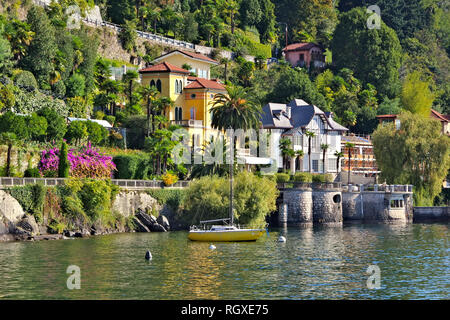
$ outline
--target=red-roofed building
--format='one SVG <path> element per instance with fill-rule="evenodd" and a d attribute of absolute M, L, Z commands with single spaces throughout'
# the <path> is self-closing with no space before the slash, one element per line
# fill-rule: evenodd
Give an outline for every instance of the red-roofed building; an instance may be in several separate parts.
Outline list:
<path fill-rule="evenodd" d="M 295 43 L 289 45 L 283 49 L 283 53 L 287 61 L 294 67 L 305 67 L 309 69 L 312 64 L 316 68 L 321 68 L 325 67 L 325 58 L 324 51 L 322 47 L 316 44 L 312 43 Z"/>

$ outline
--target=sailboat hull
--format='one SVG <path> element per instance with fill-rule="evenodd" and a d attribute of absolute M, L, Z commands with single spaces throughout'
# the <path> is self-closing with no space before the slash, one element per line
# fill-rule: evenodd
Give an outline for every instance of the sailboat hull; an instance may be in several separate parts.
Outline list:
<path fill-rule="evenodd" d="M 191 241 L 219 242 L 225 242 L 248 241 L 255 241 L 264 234 L 264 230 L 258 229 L 241 229 L 239 230 L 215 231 L 198 230 L 190 231 L 188 237 Z"/>

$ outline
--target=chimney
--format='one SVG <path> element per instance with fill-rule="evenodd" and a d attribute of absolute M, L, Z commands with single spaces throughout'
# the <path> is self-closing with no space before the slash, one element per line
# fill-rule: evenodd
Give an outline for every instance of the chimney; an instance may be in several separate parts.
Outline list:
<path fill-rule="evenodd" d="M 289 106 L 287 106 L 286 109 L 287 118 L 290 119 L 291 119 L 291 107 Z"/>

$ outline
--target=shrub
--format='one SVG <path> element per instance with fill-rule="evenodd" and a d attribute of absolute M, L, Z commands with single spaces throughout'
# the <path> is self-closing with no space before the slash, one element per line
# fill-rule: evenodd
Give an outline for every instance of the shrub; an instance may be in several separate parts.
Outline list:
<path fill-rule="evenodd" d="M 34 216 L 37 222 L 42 222 L 43 218 L 42 214 L 46 191 L 46 187 L 41 184 L 31 184 L 33 185 L 17 186 L 9 189 L 9 193 L 19 202 L 24 211 Z"/>
<path fill-rule="evenodd" d="M 184 201 L 186 194 L 186 189 L 150 189 L 146 191 L 149 195 L 156 199 L 159 205 L 168 205 L 172 210 L 177 211 L 183 206 Z"/>
<path fill-rule="evenodd" d="M 71 144 L 79 144 L 84 140 L 87 138 L 88 134 L 86 123 L 85 121 L 78 120 L 76 121 L 72 121 L 68 127 L 65 135 L 65 139 Z"/>
<path fill-rule="evenodd" d="M 36 178 L 40 178 L 41 176 L 41 175 L 38 168 L 27 168 L 24 173 L 24 177 Z"/>
<path fill-rule="evenodd" d="M 115 163 L 117 170 L 114 174 L 115 179 L 136 179 L 143 180 L 148 179 L 149 175 L 151 172 L 151 167 L 149 161 L 146 157 L 142 157 L 142 155 L 134 154 L 128 155 L 118 155 L 113 158 L 113 162 Z"/>
<path fill-rule="evenodd" d="M 67 144 L 64 140 L 62 143 L 58 167 L 58 177 L 63 178 L 68 178 L 69 176 L 70 164 L 68 160 L 68 148 Z"/>
<path fill-rule="evenodd" d="M 103 120 L 105 116 L 105 114 L 101 111 L 96 111 L 94 114 L 93 118 L 99 120 Z"/>
<path fill-rule="evenodd" d="M 322 183 L 333 182 L 333 178 L 331 174 L 317 174 L 312 176 L 312 182 L 318 183 Z"/>
<path fill-rule="evenodd" d="M 91 121 L 86 121 L 86 125 L 88 137 L 89 141 L 95 145 L 99 145 L 104 144 L 104 143 L 107 139 L 108 135 L 108 130 L 99 124 L 95 122 Z"/>
<path fill-rule="evenodd" d="M 303 172 L 299 172 L 301 173 L 296 173 L 293 180 L 297 182 L 312 182 L 313 176 L 309 173 Z"/>
<path fill-rule="evenodd" d="M 104 117 L 104 121 L 105 120 L 113 126 L 114 126 L 116 118 L 117 117 L 115 117 L 111 115 L 108 115 Z"/>
<path fill-rule="evenodd" d="M 165 185 L 168 186 L 172 185 L 178 181 L 178 176 L 169 172 L 168 172 L 160 177 L 162 178 L 162 179 Z"/>
<path fill-rule="evenodd" d="M 47 141 L 56 140 L 61 140 L 67 130 L 67 126 L 64 117 L 59 114 L 54 110 L 49 107 L 45 107 L 37 111 L 37 115 L 45 118 L 47 122 L 47 128 L 46 137 Z"/>
<path fill-rule="evenodd" d="M 66 96 L 70 98 L 76 97 L 79 96 L 84 96 L 85 92 L 85 79 L 83 75 L 75 73 L 67 80 L 66 81 Z"/>
<path fill-rule="evenodd" d="M 276 173 L 275 176 L 276 182 L 279 183 L 284 183 L 289 182 L 290 178 L 290 175 L 285 173 Z"/>
<path fill-rule="evenodd" d="M 32 72 L 26 71 L 22 71 L 16 75 L 14 79 L 14 81 L 15 85 L 28 91 L 33 91 L 37 89 L 38 87 L 37 82 Z"/>
<path fill-rule="evenodd" d="M 234 184 L 234 206 L 235 210 L 234 215 L 238 223 L 256 227 L 261 227 L 265 225 L 265 218 L 276 209 L 276 200 L 279 194 L 275 182 L 265 178 L 260 178 L 248 172 L 241 172 L 236 177 Z M 191 223 L 197 223 L 201 220 L 224 218 L 228 218 L 229 204 L 229 180 L 224 178 L 214 177 L 203 177 L 198 180 L 192 182 L 186 193 L 184 202 L 186 211 L 184 218 Z"/>

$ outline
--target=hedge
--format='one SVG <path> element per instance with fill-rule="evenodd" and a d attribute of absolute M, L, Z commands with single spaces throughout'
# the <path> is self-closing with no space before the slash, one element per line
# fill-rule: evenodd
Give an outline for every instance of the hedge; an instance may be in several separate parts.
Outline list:
<path fill-rule="evenodd" d="M 139 155 L 120 155 L 113 157 L 113 161 L 116 166 L 117 170 L 114 174 L 115 179 L 129 179 L 144 180 L 148 178 L 152 171 L 152 167 L 150 161 L 146 158 Z"/>

